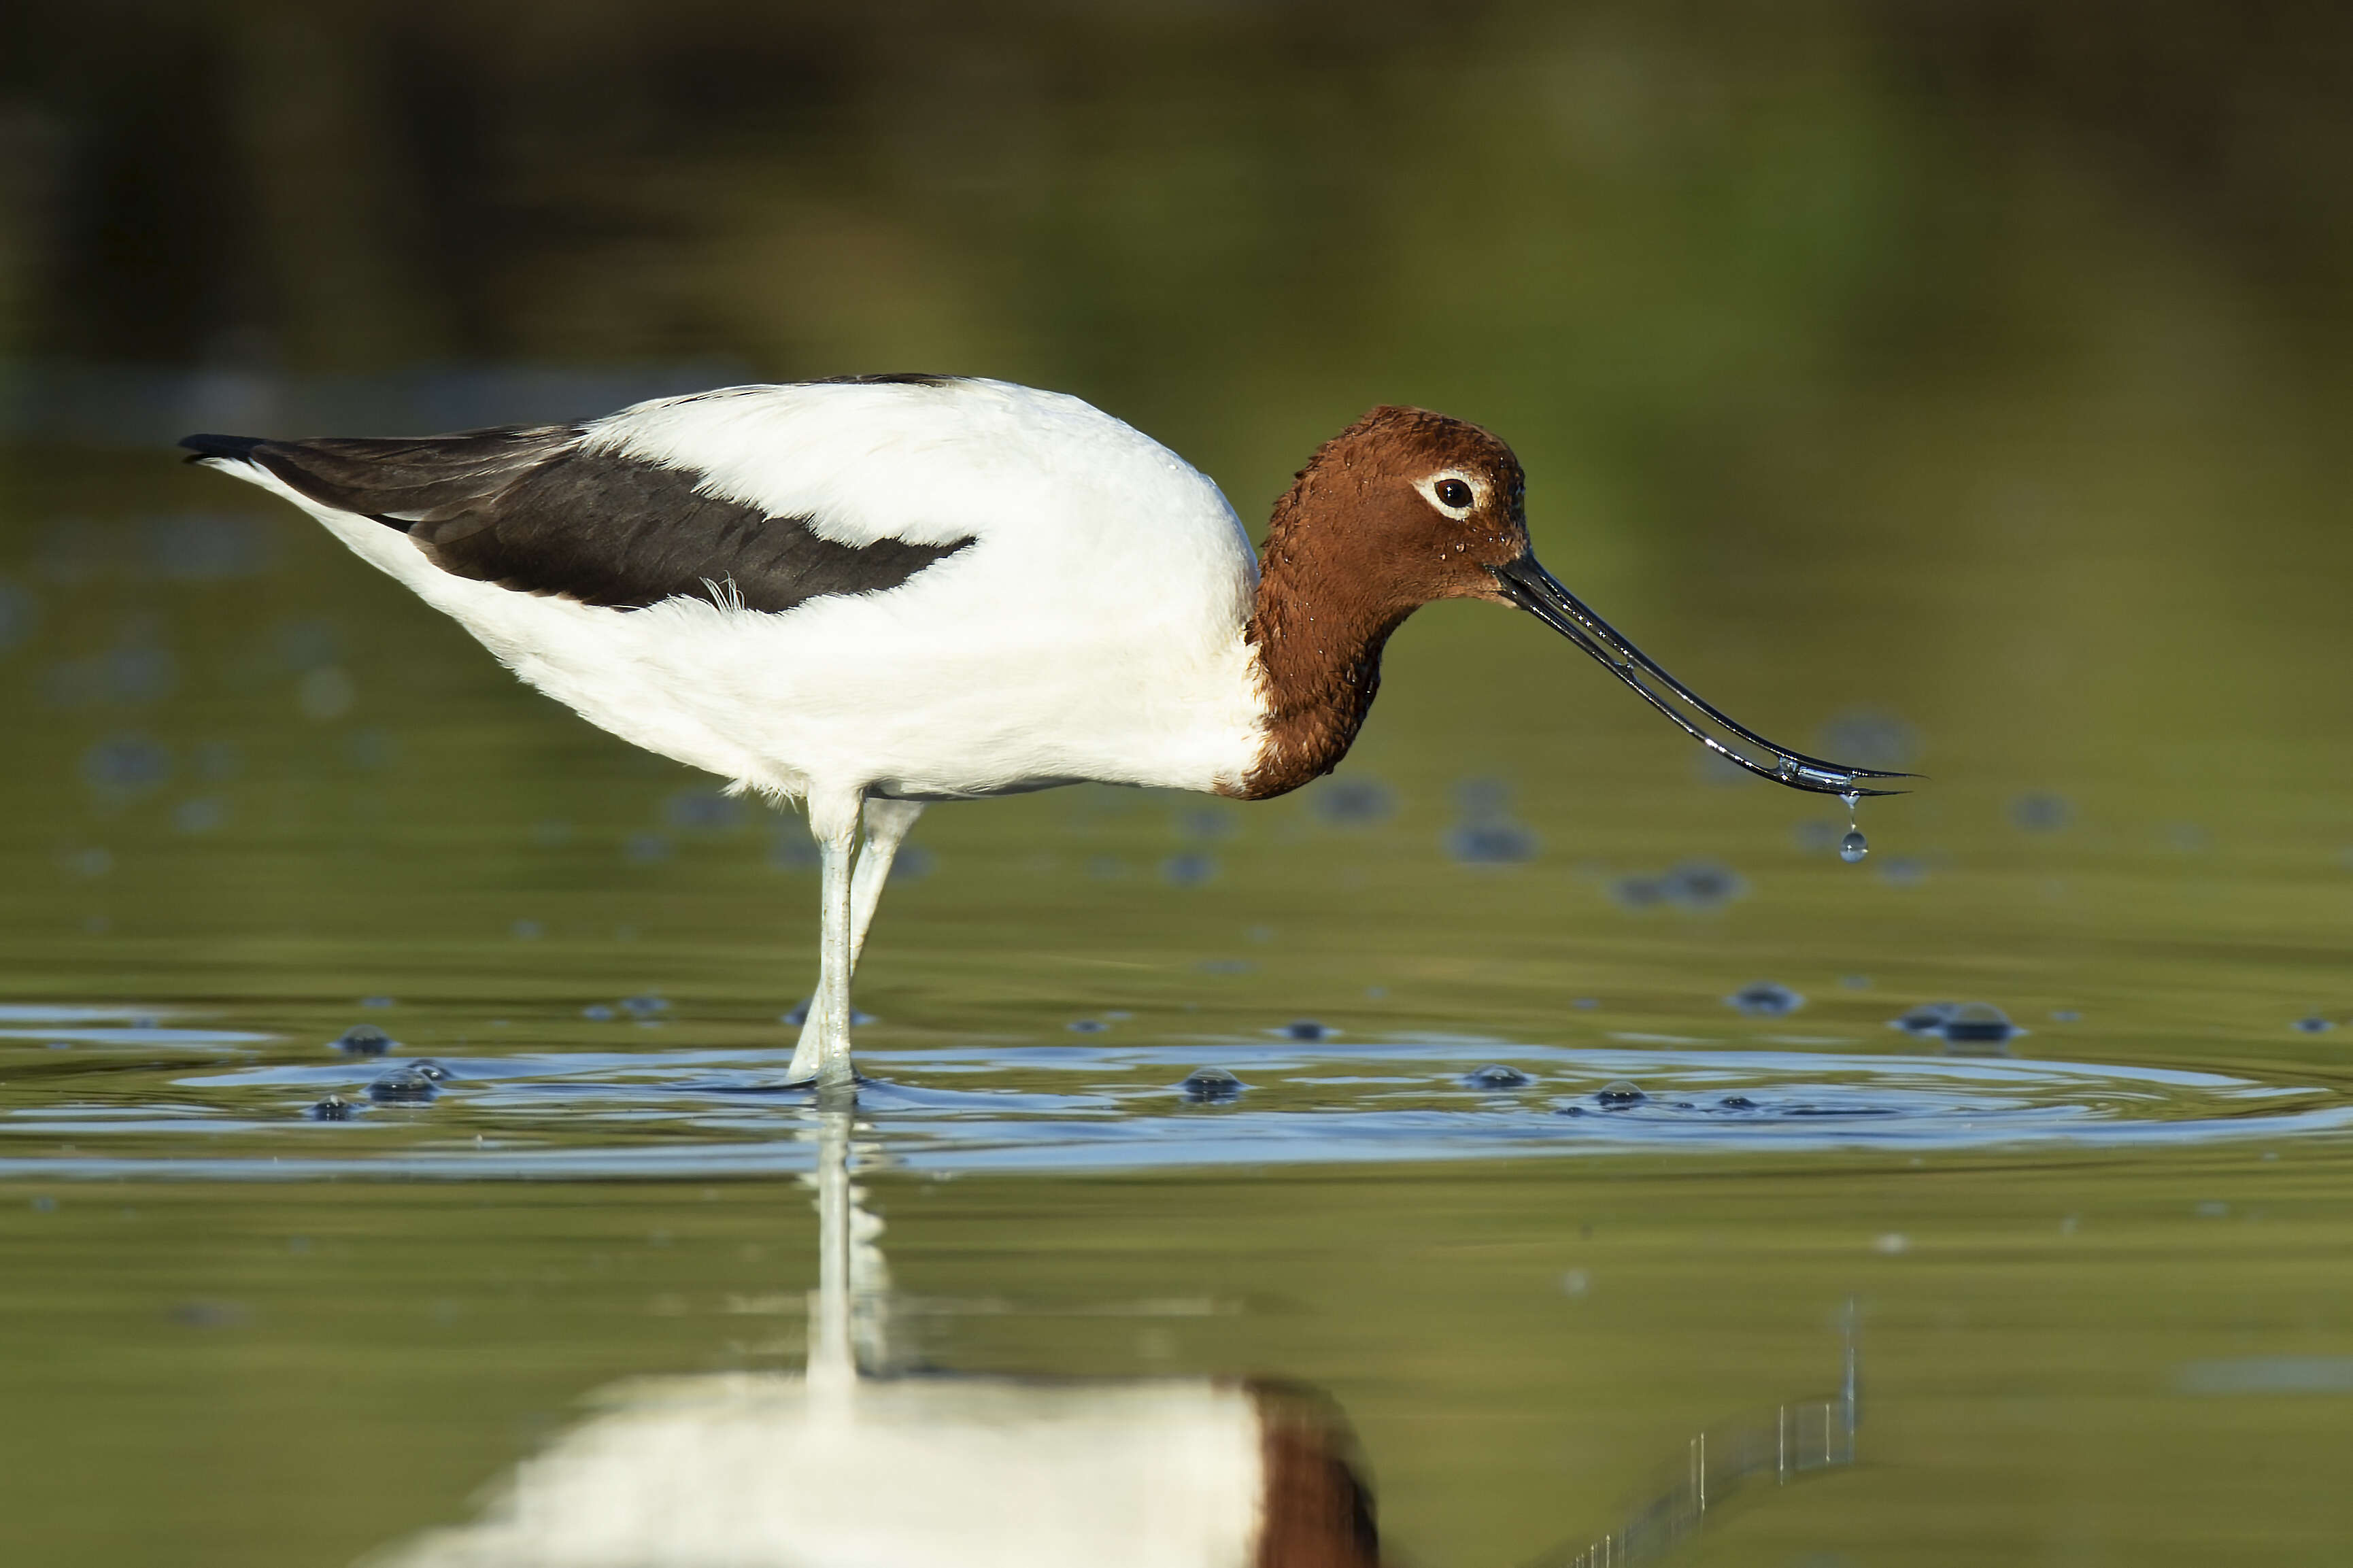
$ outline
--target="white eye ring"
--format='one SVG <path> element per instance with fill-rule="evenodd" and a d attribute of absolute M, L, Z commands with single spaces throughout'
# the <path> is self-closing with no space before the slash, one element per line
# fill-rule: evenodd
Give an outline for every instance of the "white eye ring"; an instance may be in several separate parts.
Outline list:
<path fill-rule="evenodd" d="M 1458 520 L 1467 519 L 1478 506 L 1482 498 L 1482 488 L 1472 476 L 1452 471 L 1430 475 L 1417 487 L 1434 508 L 1450 517 Z M 1450 504 L 1440 497 L 1440 490 L 1451 482 L 1459 484 L 1471 492 L 1471 500 L 1461 505 Z"/>

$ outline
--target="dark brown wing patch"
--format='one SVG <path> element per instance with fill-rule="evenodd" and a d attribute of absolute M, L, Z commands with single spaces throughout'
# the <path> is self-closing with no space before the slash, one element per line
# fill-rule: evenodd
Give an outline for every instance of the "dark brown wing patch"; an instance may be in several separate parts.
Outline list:
<path fill-rule="evenodd" d="M 260 465 L 297 491 L 328 506 L 370 517 L 410 534 L 444 571 L 524 592 L 557 595 L 597 605 L 638 609 L 671 597 L 733 595 L 749 609 L 781 613 L 818 596 L 885 591 L 974 542 L 972 536 L 941 546 L 886 539 L 864 546 L 841 543 L 817 534 L 809 518 L 773 517 L 755 507 L 702 494 L 696 471 L 581 447 L 578 426 L 503 427 L 421 439 L 329 439 L 287 442 L 216 436 L 193 436 L 183 443 L 203 458 L 240 459 Z"/>

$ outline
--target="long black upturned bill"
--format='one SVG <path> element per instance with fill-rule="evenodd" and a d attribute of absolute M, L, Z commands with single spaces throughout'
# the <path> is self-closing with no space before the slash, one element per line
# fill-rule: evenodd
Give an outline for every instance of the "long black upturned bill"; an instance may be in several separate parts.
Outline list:
<path fill-rule="evenodd" d="M 1551 576 L 1530 554 L 1492 569 L 1504 595 L 1577 644 L 1695 740 L 1749 772 L 1797 790 L 1840 795 L 1882 795 L 1904 792 L 1862 787 L 1859 780 L 1912 777 L 1915 775 L 1839 764 L 1785 749 L 1746 728 L 1702 699 L 1648 658 Z M 1708 731 L 1702 723 L 1720 729 L 1738 742 L 1770 754 L 1772 762 L 1762 762 Z"/>

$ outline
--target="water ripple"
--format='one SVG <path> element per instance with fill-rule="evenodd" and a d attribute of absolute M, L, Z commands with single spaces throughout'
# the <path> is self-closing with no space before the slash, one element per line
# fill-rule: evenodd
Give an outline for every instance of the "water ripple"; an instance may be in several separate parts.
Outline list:
<path fill-rule="evenodd" d="M 2353 1096 L 2341 1088 L 2191 1068 L 1795 1048 L 1716 1048 L 1695 1042 L 1589 1047 L 1524 1045 L 1472 1036 L 1370 1042 L 1209 1038 L 1041 1046 L 1016 1040 L 864 1051 L 860 1111 L 875 1160 L 920 1171 L 1128 1169 L 1229 1164 L 1414 1161 L 1652 1152 L 1754 1156 L 1835 1149 L 1960 1150 L 2036 1144 L 2109 1146 L 2298 1136 L 2353 1127 Z M 783 1085 L 786 1049 L 717 1047 L 436 1055 L 450 1074 L 431 1103 L 367 1103 L 365 1073 L 348 1058 L 272 1061 L 263 1034 L 111 1020 L 58 1008 L 51 1029 L 0 1029 L 0 1035 L 63 1046 L 9 1074 L 17 1103 L 0 1114 L 0 1177 L 706 1177 L 808 1169 L 809 1095 Z M 350 1102 L 348 1118 L 323 1123 L 308 1113 L 331 1095 Z M 1197 1093 L 1203 1068 L 1233 1075 L 1230 1093 Z M 1519 1084 L 1472 1070 L 1501 1066 L 1525 1077 Z M 152 1050 L 144 1074 L 121 1047 Z M 407 1065 L 396 1056 L 368 1064 L 378 1074 Z"/>

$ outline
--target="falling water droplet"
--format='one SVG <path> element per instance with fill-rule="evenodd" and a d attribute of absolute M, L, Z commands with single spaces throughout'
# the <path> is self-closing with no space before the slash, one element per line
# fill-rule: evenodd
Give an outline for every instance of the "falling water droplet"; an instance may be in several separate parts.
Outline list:
<path fill-rule="evenodd" d="M 1860 863 L 1869 853 L 1866 837 L 1858 830 L 1850 830 L 1841 840 L 1839 852 L 1841 859 L 1848 864 Z"/>

